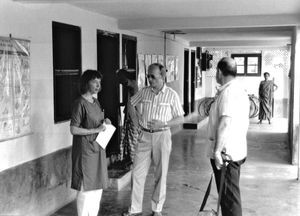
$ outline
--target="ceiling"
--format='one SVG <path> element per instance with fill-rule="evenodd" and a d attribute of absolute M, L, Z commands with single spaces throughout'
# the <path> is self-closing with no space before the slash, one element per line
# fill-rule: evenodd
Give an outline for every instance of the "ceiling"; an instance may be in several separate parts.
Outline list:
<path fill-rule="evenodd" d="M 213 0 L 112 0 L 13 0 L 26 3 L 67 3 L 86 10 L 98 13 L 118 19 L 119 29 L 136 30 L 144 30 L 171 31 L 178 30 L 184 33 L 176 36 L 181 38 L 189 42 L 191 46 L 261 46 L 264 44 L 267 46 L 274 46 L 285 45 L 291 42 L 291 38 L 292 26 L 300 25 L 300 0 Z"/>

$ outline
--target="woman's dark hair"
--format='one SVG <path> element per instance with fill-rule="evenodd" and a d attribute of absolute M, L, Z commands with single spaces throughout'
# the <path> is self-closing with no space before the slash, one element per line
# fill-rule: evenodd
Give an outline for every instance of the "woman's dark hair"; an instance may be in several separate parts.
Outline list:
<path fill-rule="evenodd" d="M 262 75 L 266 76 L 266 75 L 270 76 L 270 73 L 268 72 L 266 72 Z"/>
<path fill-rule="evenodd" d="M 91 70 L 89 69 L 85 71 L 84 72 L 80 78 L 80 94 L 85 94 L 88 90 L 88 85 L 89 81 L 90 81 L 97 78 L 102 80 L 103 76 L 101 72 L 96 70 Z"/>
<path fill-rule="evenodd" d="M 222 58 L 219 62 L 218 61 L 217 68 L 219 68 L 222 72 L 225 77 L 226 76 L 230 75 L 234 77 L 236 77 L 237 71 L 237 67 L 236 63 L 234 59 L 227 57 Z"/>

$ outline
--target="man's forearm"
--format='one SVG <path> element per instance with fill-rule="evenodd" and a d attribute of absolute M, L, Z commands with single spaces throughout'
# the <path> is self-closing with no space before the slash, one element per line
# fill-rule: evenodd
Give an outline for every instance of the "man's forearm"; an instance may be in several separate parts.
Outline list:
<path fill-rule="evenodd" d="M 85 129 L 87 128 L 82 128 L 75 126 L 71 126 L 70 129 L 71 134 L 74 135 L 83 135 L 81 136 L 87 135 L 99 133 L 101 130 L 100 126 L 97 128 Z"/>
<path fill-rule="evenodd" d="M 220 120 L 219 126 L 217 130 L 217 138 L 214 151 L 216 153 L 221 153 L 223 150 L 225 146 L 224 144 L 226 139 L 227 139 L 228 135 L 228 129 L 231 119 L 231 118 L 226 116 L 222 116 Z"/>
<path fill-rule="evenodd" d="M 143 120 L 142 119 L 141 109 L 141 105 L 140 104 L 136 104 L 138 105 L 134 106 L 133 113 L 134 111 L 134 114 L 138 120 L 139 121 Z"/>
<path fill-rule="evenodd" d="M 184 117 L 183 116 L 179 116 L 171 120 L 166 122 L 166 126 L 169 127 L 176 126 L 174 125 L 182 124 L 184 120 Z"/>

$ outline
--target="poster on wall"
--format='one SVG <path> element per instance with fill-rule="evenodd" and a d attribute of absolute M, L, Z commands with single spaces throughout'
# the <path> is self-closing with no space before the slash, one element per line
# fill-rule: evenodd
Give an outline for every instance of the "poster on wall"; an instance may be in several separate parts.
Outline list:
<path fill-rule="evenodd" d="M 151 55 L 151 62 L 154 63 L 158 63 L 158 56 L 156 55 Z"/>
<path fill-rule="evenodd" d="M 145 60 L 146 74 L 147 74 L 148 67 L 151 65 L 152 60 L 152 56 L 150 54 L 146 54 L 145 56 Z"/>
<path fill-rule="evenodd" d="M 146 84 L 148 87 L 148 78 L 147 80 L 148 67 L 151 65 L 152 57 L 150 54 L 146 54 L 145 57 L 145 61 L 146 75 Z"/>
<path fill-rule="evenodd" d="M 0 140 L 5 140 L 25 135 L 31 132 L 30 105 L 30 49 L 29 51 L 30 42 L 26 40 L 8 38 L 6 37 L 0 37 L 0 113 Z"/>
<path fill-rule="evenodd" d="M 174 81 L 175 69 L 175 57 L 173 56 L 167 55 L 166 57 L 166 61 L 167 77 L 167 82 L 171 82 Z"/>
<path fill-rule="evenodd" d="M 142 54 L 138 54 L 138 86 L 139 90 L 143 88 L 143 86 L 144 88 L 146 83 L 146 79 L 145 62 L 145 56 Z"/>
<path fill-rule="evenodd" d="M 202 73 L 201 69 L 199 65 L 196 65 L 195 69 L 196 67 L 196 88 L 202 87 Z"/>
<path fill-rule="evenodd" d="M 179 80 L 178 73 L 178 69 L 179 59 L 176 55 L 175 57 L 175 61 L 174 76 L 174 80 Z"/>

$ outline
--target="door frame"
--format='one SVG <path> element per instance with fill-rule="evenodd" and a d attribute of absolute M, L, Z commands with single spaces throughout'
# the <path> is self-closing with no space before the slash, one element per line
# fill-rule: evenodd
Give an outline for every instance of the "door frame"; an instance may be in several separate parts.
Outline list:
<path fill-rule="evenodd" d="M 190 82 L 189 75 L 189 56 L 190 50 L 188 48 L 184 48 L 184 93 L 183 91 L 184 98 L 184 102 L 183 109 L 184 107 L 185 116 L 186 116 L 190 113 L 189 96 L 189 86 Z"/>
<path fill-rule="evenodd" d="M 121 131 L 119 126 L 120 116 L 120 103 L 119 86 L 116 82 L 112 82 L 109 86 L 113 87 L 112 92 L 116 92 L 115 96 L 117 101 L 116 103 L 117 105 L 116 109 L 111 116 L 107 114 L 107 110 L 111 111 L 114 109 L 110 107 L 104 107 L 105 117 L 109 117 L 113 124 L 117 129 L 116 130 L 116 131 L 108 145 L 106 149 L 106 152 L 108 157 L 118 155 L 120 152 L 120 143 Z M 96 35 L 97 39 L 97 69 L 101 71 L 103 75 L 103 81 L 105 81 L 105 74 L 101 67 L 101 62 L 104 60 L 99 60 L 100 56 L 99 55 L 99 50 L 101 46 L 99 43 L 99 37 L 110 37 L 115 38 L 114 46 L 116 46 L 117 50 L 114 58 L 117 62 L 115 66 L 116 67 L 111 69 L 117 71 L 120 67 L 120 34 L 118 33 L 101 30 L 97 29 Z M 117 82 L 117 78 L 115 74 L 115 78 L 110 76 L 109 77 L 108 82 L 110 82 L 114 80 Z M 105 86 L 102 82 L 102 91 L 104 90 Z M 117 91 L 115 91 L 115 88 L 117 88 Z"/>

